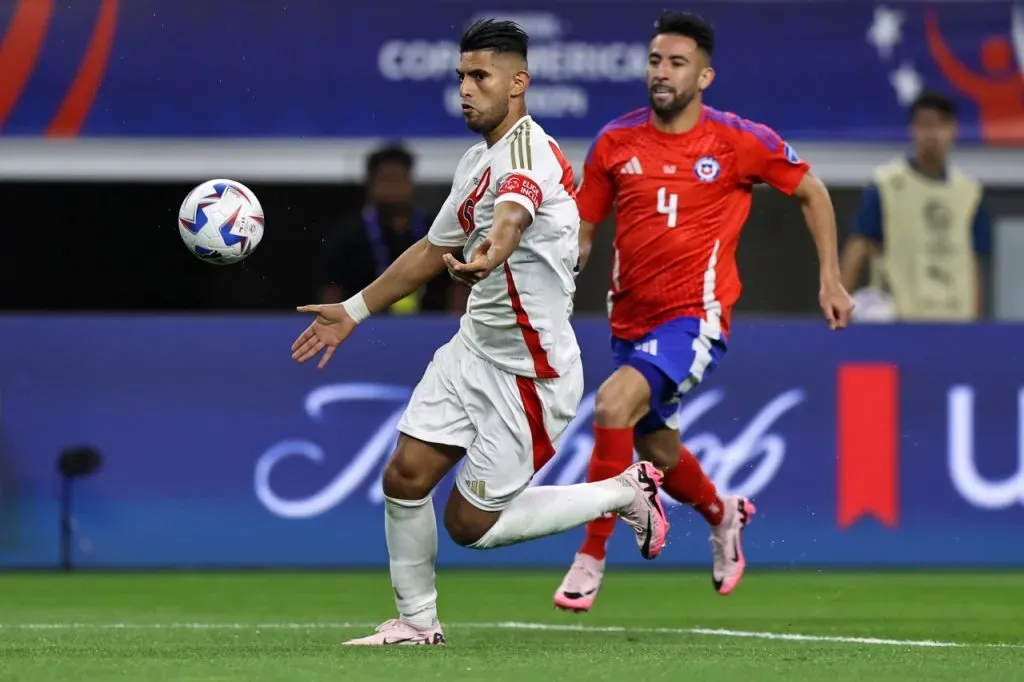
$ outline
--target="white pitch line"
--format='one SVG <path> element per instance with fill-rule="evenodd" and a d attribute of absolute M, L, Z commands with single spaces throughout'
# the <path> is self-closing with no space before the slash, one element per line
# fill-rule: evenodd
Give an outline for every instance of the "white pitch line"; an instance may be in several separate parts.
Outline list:
<path fill-rule="evenodd" d="M 964 643 L 928 640 L 906 640 L 844 636 L 809 635 L 805 634 L 752 631 L 697 627 L 687 628 L 630 627 L 626 626 L 596 626 L 509 622 L 500 623 L 464 623 L 461 627 L 500 629 L 522 629 L 548 631 L 599 632 L 613 633 L 693 635 L 739 638 L 828 643 L 947 648 L 956 647 L 1017 648 L 1024 648 L 1024 644 L 994 643 Z"/>
<path fill-rule="evenodd" d="M 803 642 L 939 648 L 1001 648 L 1024 649 L 1024 643 L 969 643 L 931 640 L 909 640 L 869 637 L 821 635 L 696 627 L 684 628 L 580 625 L 506 621 L 502 622 L 480 622 L 448 623 L 450 629 L 524 630 L 560 632 L 689 635 Z M 94 630 L 299 630 L 374 628 L 377 623 L 337 622 L 232 622 L 105 623 L 65 622 L 61 623 L 0 623 L 0 630 L 45 631 Z"/>

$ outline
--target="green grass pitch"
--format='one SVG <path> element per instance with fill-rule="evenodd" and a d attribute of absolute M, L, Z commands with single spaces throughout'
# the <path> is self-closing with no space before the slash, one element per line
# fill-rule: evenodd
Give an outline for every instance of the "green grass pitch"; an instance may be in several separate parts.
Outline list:
<path fill-rule="evenodd" d="M 751 572 L 733 596 L 715 596 L 705 573 L 611 570 L 594 612 L 583 616 L 555 612 L 550 599 L 561 575 L 553 572 L 440 571 L 440 612 L 450 644 L 446 647 L 343 648 L 337 642 L 367 632 L 394 613 L 386 572 L 0 575 L 0 682 L 297 682 L 461 682 L 589 682 L 638 680 L 849 681 L 1024 681 L 1024 575 L 1016 573 L 911 573 Z"/>

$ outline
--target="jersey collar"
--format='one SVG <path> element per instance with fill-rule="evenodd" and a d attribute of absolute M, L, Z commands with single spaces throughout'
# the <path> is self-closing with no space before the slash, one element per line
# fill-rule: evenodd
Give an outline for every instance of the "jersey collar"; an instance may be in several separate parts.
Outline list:
<path fill-rule="evenodd" d="M 508 142 L 514 135 L 522 124 L 527 121 L 532 122 L 532 118 L 528 113 L 516 121 L 507 132 L 495 146 Z"/>

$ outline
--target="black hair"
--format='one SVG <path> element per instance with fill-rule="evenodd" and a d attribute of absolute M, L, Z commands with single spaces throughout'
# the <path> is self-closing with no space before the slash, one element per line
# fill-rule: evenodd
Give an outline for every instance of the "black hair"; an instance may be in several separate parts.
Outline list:
<path fill-rule="evenodd" d="M 909 116 L 912 121 L 919 111 L 926 110 L 934 111 L 940 114 L 943 119 L 951 121 L 956 120 L 957 116 L 957 107 L 954 101 L 948 96 L 942 93 L 935 91 L 926 91 L 919 94 L 918 96 L 909 107 Z"/>
<path fill-rule="evenodd" d="M 526 59 L 527 55 L 529 40 L 527 33 L 515 22 L 492 19 L 482 19 L 475 22 L 466 29 L 460 40 L 460 52 L 491 51 L 498 53 L 515 54 Z"/>
<path fill-rule="evenodd" d="M 368 180 L 372 180 L 380 166 L 387 164 L 394 164 L 403 166 L 409 171 L 413 170 L 414 162 L 414 156 L 402 146 L 396 143 L 392 143 L 375 151 L 367 157 L 366 164 L 366 176 Z"/>
<path fill-rule="evenodd" d="M 713 26 L 699 15 L 687 12 L 665 11 L 654 24 L 654 36 L 668 34 L 688 37 L 694 40 L 699 48 L 709 56 L 713 55 L 715 39 L 715 34 Z"/>

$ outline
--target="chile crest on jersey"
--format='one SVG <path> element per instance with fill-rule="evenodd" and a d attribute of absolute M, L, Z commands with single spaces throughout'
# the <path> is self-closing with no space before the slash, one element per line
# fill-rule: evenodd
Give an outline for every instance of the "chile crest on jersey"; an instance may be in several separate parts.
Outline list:
<path fill-rule="evenodd" d="M 703 156 L 697 160 L 693 167 L 696 178 L 700 181 L 706 183 L 712 182 L 718 178 L 721 173 L 721 166 L 717 159 L 713 156 Z"/>
<path fill-rule="evenodd" d="M 475 228 L 475 208 L 484 197 L 489 186 L 491 175 L 491 168 L 487 167 L 480 178 L 473 191 L 461 203 L 457 212 L 457 216 L 464 233 L 468 235 Z"/>

